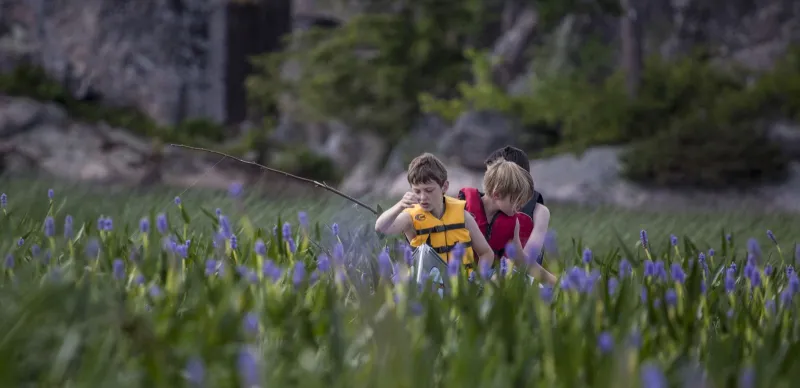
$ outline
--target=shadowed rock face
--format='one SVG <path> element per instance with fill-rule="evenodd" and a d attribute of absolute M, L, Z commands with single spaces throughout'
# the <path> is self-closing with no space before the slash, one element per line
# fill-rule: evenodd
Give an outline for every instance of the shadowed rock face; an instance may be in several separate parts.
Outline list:
<path fill-rule="evenodd" d="M 33 60 L 55 78 L 63 81 L 78 99 L 91 94 L 101 95 L 104 101 L 111 104 L 135 106 L 163 124 L 173 123 L 180 118 L 188 89 L 200 84 L 205 66 L 206 19 L 210 11 L 210 1 L 202 0 L 182 2 L 153 1 L 133 2 L 118 0 L 77 0 L 31 1 L 11 0 L 4 3 L 6 23 L 17 27 L 25 33 L 20 38 L 31 53 Z"/>

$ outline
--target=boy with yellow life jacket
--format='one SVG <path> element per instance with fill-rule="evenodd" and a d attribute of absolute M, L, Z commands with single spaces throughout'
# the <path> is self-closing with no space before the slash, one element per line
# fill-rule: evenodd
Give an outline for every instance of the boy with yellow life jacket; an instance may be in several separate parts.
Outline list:
<path fill-rule="evenodd" d="M 481 265 L 492 266 L 494 259 L 494 254 L 471 214 L 465 210 L 465 202 L 445 195 L 449 185 L 446 168 L 439 159 L 428 152 L 413 159 L 408 168 L 408 181 L 412 189 L 405 194 L 401 200 L 378 217 L 375 226 L 377 232 L 388 235 L 403 233 L 412 247 L 417 248 L 424 244 L 430 246 L 445 263 L 449 263 L 458 254 L 454 249 L 458 243 L 464 249 L 461 263 L 470 271 L 476 266 L 476 255 Z"/>

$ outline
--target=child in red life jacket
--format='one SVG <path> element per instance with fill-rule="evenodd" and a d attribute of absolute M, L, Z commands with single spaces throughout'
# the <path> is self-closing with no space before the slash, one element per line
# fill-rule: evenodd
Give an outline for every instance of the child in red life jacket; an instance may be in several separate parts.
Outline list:
<path fill-rule="evenodd" d="M 485 194 L 480 193 L 476 188 L 465 188 L 459 191 L 459 199 L 465 200 L 466 204 L 465 208 L 474 218 L 492 249 L 498 258 L 506 254 L 505 249 L 510 242 L 515 247 L 513 257 L 508 258 L 521 265 L 528 265 L 532 276 L 545 283 L 555 285 L 557 279 L 534 260 L 528 261 L 524 247 L 534 229 L 533 221 L 530 216 L 519 211 L 533 196 L 533 181 L 530 173 L 516 164 L 502 159 L 493 162 L 489 167 L 484 177 Z M 538 251 L 534 253 L 538 257 Z"/>
<path fill-rule="evenodd" d="M 523 238 L 522 244 L 525 248 L 525 252 L 532 255 L 537 255 L 537 262 L 541 265 L 543 262 L 543 249 L 545 238 L 549 229 L 550 213 L 549 208 L 545 206 L 543 196 L 534 189 L 533 198 L 519 210 L 532 218 L 534 226 L 533 230 L 526 242 Z M 506 146 L 496 150 L 489 155 L 485 162 L 487 170 L 495 161 L 502 159 L 512 162 L 516 164 L 526 171 L 531 172 L 529 157 L 525 152 L 518 148 L 511 146 Z"/>

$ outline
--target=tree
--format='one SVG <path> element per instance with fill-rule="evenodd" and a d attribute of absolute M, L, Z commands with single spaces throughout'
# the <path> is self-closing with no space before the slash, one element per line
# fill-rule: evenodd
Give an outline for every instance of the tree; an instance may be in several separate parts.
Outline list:
<path fill-rule="evenodd" d="M 620 30 L 622 46 L 622 68 L 625 74 L 625 81 L 626 89 L 629 99 L 635 99 L 638 95 L 639 88 L 641 83 L 641 76 L 643 64 L 642 43 L 642 29 L 641 22 L 642 8 L 640 3 L 647 0 L 620 0 L 621 4 L 622 12 L 620 19 Z"/>

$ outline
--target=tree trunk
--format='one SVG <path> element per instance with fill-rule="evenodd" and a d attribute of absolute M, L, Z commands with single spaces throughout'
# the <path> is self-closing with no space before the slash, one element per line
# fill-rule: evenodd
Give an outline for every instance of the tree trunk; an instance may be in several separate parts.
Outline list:
<path fill-rule="evenodd" d="M 641 80 L 641 76 L 643 64 L 642 55 L 642 35 L 641 22 L 642 8 L 640 3 L 646 0 L 621 0 L 622 15 L 620 21 L 620 29 L 622 45 L 622 67 L 625 73 L 626 91 L 630 99 L 635 99 L 638 95 Z"/>

